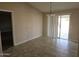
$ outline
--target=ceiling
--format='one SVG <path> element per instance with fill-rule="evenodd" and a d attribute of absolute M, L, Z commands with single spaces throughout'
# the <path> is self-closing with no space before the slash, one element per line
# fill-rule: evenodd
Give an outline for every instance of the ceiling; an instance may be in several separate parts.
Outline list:
<path fill-rule="evenodd" d="M 65 10 L 68 9 L 75 8 L 79 8 L 79 2 L 52 2 L 51 4 L 52 8 L 51 6 L 52 12 L 57 11 Z M 48 2 L 30 2 L 29 4 L 38 9 L 42 12 L 50 12 L 50 3 Z"/>

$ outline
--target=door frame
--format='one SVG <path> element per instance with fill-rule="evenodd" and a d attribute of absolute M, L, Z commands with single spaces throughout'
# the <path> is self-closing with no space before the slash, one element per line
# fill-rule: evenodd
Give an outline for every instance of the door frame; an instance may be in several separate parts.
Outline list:
<path fill-rule="evenodd" d="M 14 22 L 13 18 L 14 20 L 13 14 L 14 16 L 14 11 L 10 10 L 2 9 L 0 9 L 0 11 L 6 12 L 10 12 L 11 14 L 11 20 L 12 30 L 13 42 L 13 46 L 15 46 L 15 45 L 14 41 L 15 42 L 14 38 L 15 40 L 14 33 Z M 1 49 L 2 47 L 2 43 L 1 45 Z M 1 37 L 1 33 L 0 35 Z M 2 42 L 0 42 L 1 44 Z M 1 41 L 1 38 L 0 40 Z"/>

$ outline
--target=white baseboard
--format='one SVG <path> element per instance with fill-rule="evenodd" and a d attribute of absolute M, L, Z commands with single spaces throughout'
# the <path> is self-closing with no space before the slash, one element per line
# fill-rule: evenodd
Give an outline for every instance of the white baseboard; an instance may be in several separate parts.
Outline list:
<path fill-rule="evenodd" d="M 34 37 L 31 39 L 19 42 L 14 44 L 14 46 L 16 46 L 24 43 L 36 38 L 40 37 L 40 35 L 35 37 Z"/>
<path fill-rule="evenodd" d="M 41 35 L 37 36 L 36 36 L 31 39 L 39 38 Z"/>
<path fill-rule="evenodd" d="M 14 46 L 16 46 L 26 42 L 30 40 L 24 40 L 26 41 L 22 41 L 14 44 Z"/>

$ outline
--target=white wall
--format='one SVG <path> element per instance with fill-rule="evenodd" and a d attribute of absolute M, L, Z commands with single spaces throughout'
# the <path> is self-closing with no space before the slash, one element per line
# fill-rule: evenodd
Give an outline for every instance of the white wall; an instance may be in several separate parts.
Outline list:
<path fill-rule="evenodd" d="M 12 11 L 12 16 L 13 30 L 13 34 L 14 38 L 13 36 L 14 40 L 14 45 L 17 45 L 22 43 L 33 39 L 38 37 L 42 35 L 42 13 L 31 7 L 32 6 L 27 5 L 27 3 L 0 3 L 0 9 L 3 10 L 7 10 Z"/>
<path fill-rule="evenodd" d="M 43 36 L 49 36 L 47 35 L 48 27 L 48 16 L 45 14 L 43 14 Z"/>

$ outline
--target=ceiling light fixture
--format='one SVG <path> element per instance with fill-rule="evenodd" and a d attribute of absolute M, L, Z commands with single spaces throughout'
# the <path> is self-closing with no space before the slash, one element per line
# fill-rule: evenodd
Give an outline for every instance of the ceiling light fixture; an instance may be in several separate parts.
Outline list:
<path fill-rule="evenodd" d="M 52 3 L 51 1 L 49 5 L 50 7 L 50 15 L 52 12 Z"/>

